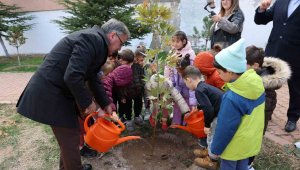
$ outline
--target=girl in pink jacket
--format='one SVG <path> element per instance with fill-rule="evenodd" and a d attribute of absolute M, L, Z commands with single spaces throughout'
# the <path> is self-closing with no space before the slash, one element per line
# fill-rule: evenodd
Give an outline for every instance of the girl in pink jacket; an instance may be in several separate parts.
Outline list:
<path fill-rule="evenodd" d="M 197 105 L 196 99 L 195 97 L 195 93 L 187 88 L 184 82 L 180 73 L 177 69 L 169 66 L 166 66 L 164 70 L 164 76 L 168 78 L 172 81 L 173 85 L 181 94 L 182 95 L 189 106 L 191 108 Z M 195 58 L 195 53 L 192 48 L 190 43 L 187 38 L 186 34 L 182 31 L 177 31 L 172 37 L 172 47 L 173 51 L 183 58 L 187 55 L 189 55 L 190 63 L 192 66 Z M 173 117 L 172 124 L 182 124 L 182 114 L 177 104 L 174 104 L 173 111 Z"/>

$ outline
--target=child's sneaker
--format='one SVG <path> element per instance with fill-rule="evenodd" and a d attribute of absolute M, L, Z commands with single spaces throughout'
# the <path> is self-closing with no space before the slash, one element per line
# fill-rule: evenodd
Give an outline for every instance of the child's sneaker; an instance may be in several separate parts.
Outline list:
<path fill-rule="evenodd" d="M 141 117 L 140 115 L 139 117 L 135 117 L 134 119 L 134 123 L 140 126 L 142 126 L 144 122 L 142 118 Z"/>
<path fill-rule="evenodd" d="M 196 158 L 194 161 L 194 162 L 196 165 L 201 167 L 204 168 L 212 170 L 217 170 L 218 168 L 218 162 L 216 161 L 212 161 L 209 157 L 208 155 L 207 157 L 203 158 Z"/>
<path fill-rule="evenodd" d="M 126 123 L 126 129 L 129 131 L 134 131 L 134 125 L 132 120 L 127 120 Z"/>
<path fill-rule="evenodd" d="M 248 169 L 251 170 L 255 170 L 253 166 L 253 164 L 249 165 L 248 164 Z"/>
<path fill-rule="evenodd" d="M 196 157 L 205 158 L 207 155 L 208 157 L 208 150 L 206 149 L 195 149 L 193 152 Z"/>
<path fill-rule="evenodd" d="M 207 142 L 207 138 L 199 138 L 198 141 L 198 145 L 202 148 L 207 148 L 208 146 Z"/>
<path fill-rule="evenodd" d="M 123 117 L 120 118 L 120 119 L 122 123 L 126 124 L 126 119 Z"/>

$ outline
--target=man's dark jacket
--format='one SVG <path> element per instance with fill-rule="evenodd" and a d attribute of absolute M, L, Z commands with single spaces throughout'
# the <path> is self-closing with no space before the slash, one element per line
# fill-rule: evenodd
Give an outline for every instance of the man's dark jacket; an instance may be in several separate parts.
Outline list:
<path fill-rule="evenodd" d="M 32 77 L 19 99 L 17 106 L 18 107 L 17 111 L 24 116 L 36 121 L 46 124 L 55 126 L 71 128 L 78 128 L 78 118 L 79 110 L 83 110 L 91 104 L 94 95 L 96 101 L 103 107 L 107 106 L 109 102 L 101 81 L 98 77 L 97 74 L 100 68 L 106 61 L 108 53 L 108 45 L 109 43 L 105 35 L 99 26 L 95 26 L 91 28 L 75 32 L 67 36 L 58 42 L 46 57 L 44 61 L 38 70 Z"/>
<path fill-rule="evenodd" d="M 287 62 L 291 65 L 293 76 L 300 77 L 300 17 L 300 6 L 298 6 L 292 14 L 287 18 L 287 13 L 289 2 L 289 0 L 277 0 L 273 5 L 273 6 L 264 12 L 260 13 L 257 8 L 254 20 L 256 24 L 267 24 L 268 22 L 273 21 L 273 27 L 266 48 L 265 53 L 266 51 L 266 56 L 271 56 L 280 58 Z"/>

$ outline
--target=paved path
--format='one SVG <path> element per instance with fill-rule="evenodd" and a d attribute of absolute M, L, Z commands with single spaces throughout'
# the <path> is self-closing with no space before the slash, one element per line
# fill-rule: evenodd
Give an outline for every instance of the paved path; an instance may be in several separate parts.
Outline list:
<path fill-rule="evenodd" d="M 284 85 L 281 89 L 277 90 L 278 98 L 277 106 L 274 112 L 272 119 L 269 124 L 266 135 L 265 136 L 270 139 L 282 145 L 289 144 L 293 143 L 300 140 L 300 120 L 297 125 L 298 126 L 297 130 L 291 133 L 284 132 L 284 126 L 287 120 L 286 113 L 287 110 L 289 97 L 287 85 Z M 32 75 L 32 73 L 0 73 L 0 104 L 16 104 L 17 101 L 21 93 Z"/>

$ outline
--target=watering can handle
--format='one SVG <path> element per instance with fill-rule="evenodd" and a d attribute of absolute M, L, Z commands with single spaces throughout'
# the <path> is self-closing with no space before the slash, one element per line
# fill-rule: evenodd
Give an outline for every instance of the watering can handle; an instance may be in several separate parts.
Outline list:
<path fill-rule="evenodd" d="M 111 121 L 120 125 L 119 131 L 121 132 L 125 130 L 125 125 L 120 121 L 122 120 L 117 120 L 110 118 L 112 117 L 108 115 L 110 114 L 106 114 L 103 116 L 104 118 L 105 119 L 108 121 Z"/>
<path fill-rule="evenodd" d="M 88 132 L 89 130 L 88 122 L 91 117 L 98 114 L 98 112 L 94 112 L 90 114 L 85 118 L 84 124 L 84 128 L 85 132 Z"/>
<path fill-rule="evenodd" d="M 124 131 L 125 129 L 125 125 L 120 121 L 122 120 L 117 120 L 117 122 L 120 126 L 119 130 L 120 128 L 120 131 Z"/>

